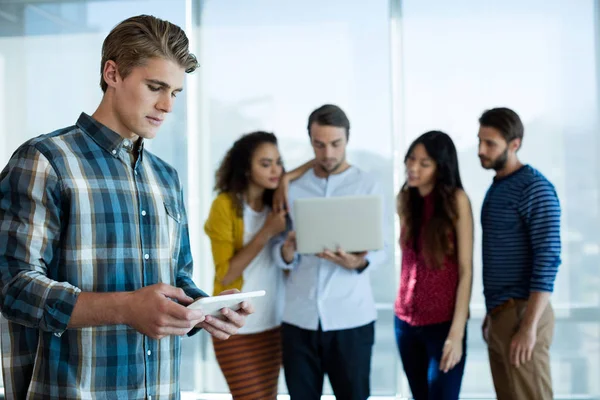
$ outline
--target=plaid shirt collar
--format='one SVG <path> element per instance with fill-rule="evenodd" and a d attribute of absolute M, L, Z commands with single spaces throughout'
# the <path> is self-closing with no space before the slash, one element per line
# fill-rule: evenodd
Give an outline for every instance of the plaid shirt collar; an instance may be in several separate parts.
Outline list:
<path fill-rule="evenodd" d="M 118 157 L 120 150 L 123 149 L 129 153 L 133 152 L 135 147 L 133 142 L 129 139 L 125 138 L 87 114 L 82 112 L 77 121 L 76 126 L 93 139 L 97 144 L 108 152 L 114 157 Z M 142 137 L 138 139 L 140 142 L 139 151 L 140 163 L 143 159 L 144 150 L 144 142 Z"/>

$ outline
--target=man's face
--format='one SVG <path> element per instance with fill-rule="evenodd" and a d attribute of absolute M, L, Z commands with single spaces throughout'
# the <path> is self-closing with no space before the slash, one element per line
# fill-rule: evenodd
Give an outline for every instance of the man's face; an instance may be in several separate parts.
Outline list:
<path fill-rule="evenodd" d="M 482 167 L 486 169 L 502 170 L 506 165 L 511 148 L 502 135 L 497 129 L 491 127 L 481 126 L 478 135 L 479 141 L 478 154 Z"/>
<path fill-rule="evenodd" d="M 313 123 L 310 127 L 310 132 L 311 142 L 314 152 L 317 165 L 321 170 L 329 174 L 333 173 L 339 169 L 345 161 L 345 153 L 347 144 L 346 129 L 342 127 L 338 127 Z"/>
<path fill-rule="evenodd" d="M 113 108 L 117 118 L 121 134 L 131 134 L 148 139 L 154 138 L 165 118 L 172 110 L 176 95 L 182 91 L 185 73 L 185 69 L 173 61 L 160 58 L 152 58 L 147 61 L 145 65 L 133 68 L 128 76 L 123 79 L 119 76 L 111 86 L 115 89 Z"/>

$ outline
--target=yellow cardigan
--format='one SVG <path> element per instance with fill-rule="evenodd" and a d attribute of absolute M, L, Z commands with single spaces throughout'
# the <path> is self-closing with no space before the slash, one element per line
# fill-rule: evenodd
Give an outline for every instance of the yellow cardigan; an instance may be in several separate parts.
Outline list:
<path fill-rule="evenodd" d="M 244 227 L 243 218 L 237 214 L 236 207 L 231 194 L 227 193 L 221 193 L 216 197 L 211 206 L 209 215 L 204 227 L 206 233 L 210 239 L 215 270 L 214 286 L 213 295 L 217 295 L 224 290 L 236 288 L 235 289 L 241 290 L 243 285 L 243 277 L 240 277 L 226 286 L 221 283 L 228 271 L 229 267 L 229 261 L 243 246 Z"/>

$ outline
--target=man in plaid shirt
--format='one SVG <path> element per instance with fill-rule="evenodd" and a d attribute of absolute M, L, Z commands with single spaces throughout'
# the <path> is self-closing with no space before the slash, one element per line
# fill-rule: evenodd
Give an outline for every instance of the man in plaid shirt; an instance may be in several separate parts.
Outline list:
<path fill-rule="evenodd" d="M 105 96 L 92 116 L 82 113 L 75 125 L 30 140 L 18 148 L 0 175 L 0 289 L 2 361 L 5 395 L 9 399 L 88 398 L 125 399 L 179 399 L 180 337 L 202 328 L 217 338 L 224 339 L 237 332 L 253 309 L 245 302 L 239 312 L 224 309 L 225 319 L 216 319 L 184 306 L 205 295 L 192 281 L 192 260 L 181 184 L 174 168 L 144 149 L 144 140 L 153 138 L 167 114 L 172 110 L 175 97 L 182 89 L 185 73 L 194 71 L 198 66 L 195 56 L 189 53 L 187 36 L 177 25 L 149 16 L 137 16 L 124 21 L 114 28 L 105 40 L 102 49 L 101 86 Z"/>

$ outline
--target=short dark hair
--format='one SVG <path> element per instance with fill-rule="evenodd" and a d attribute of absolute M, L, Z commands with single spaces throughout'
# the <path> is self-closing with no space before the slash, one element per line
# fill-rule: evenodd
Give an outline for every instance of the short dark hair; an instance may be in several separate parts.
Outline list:
<path fill-rule="evenodd" d="M 507 143 L 515 139 L 522 139 L 524 135 L 524 127 L 520 118 L 516 112 L 508 108 L 499 107 L 487 110 L 483 113 L 479 119 L 479 122 L 481 126 L 494 128 L 500 132 L 506 141 Z"/>
<path fill-rule="evenodd" d="M 350 123 L 348 118 L 344 111 L 338 106 L 330 104 L 325 104 L 312 112 L 309 117 L 307 126 L 309 137 L 311 134 L 310 130 L 313 123 L 324 126 L 331 126 L 345 128 L 347 141 L 349 139 Z"/>

